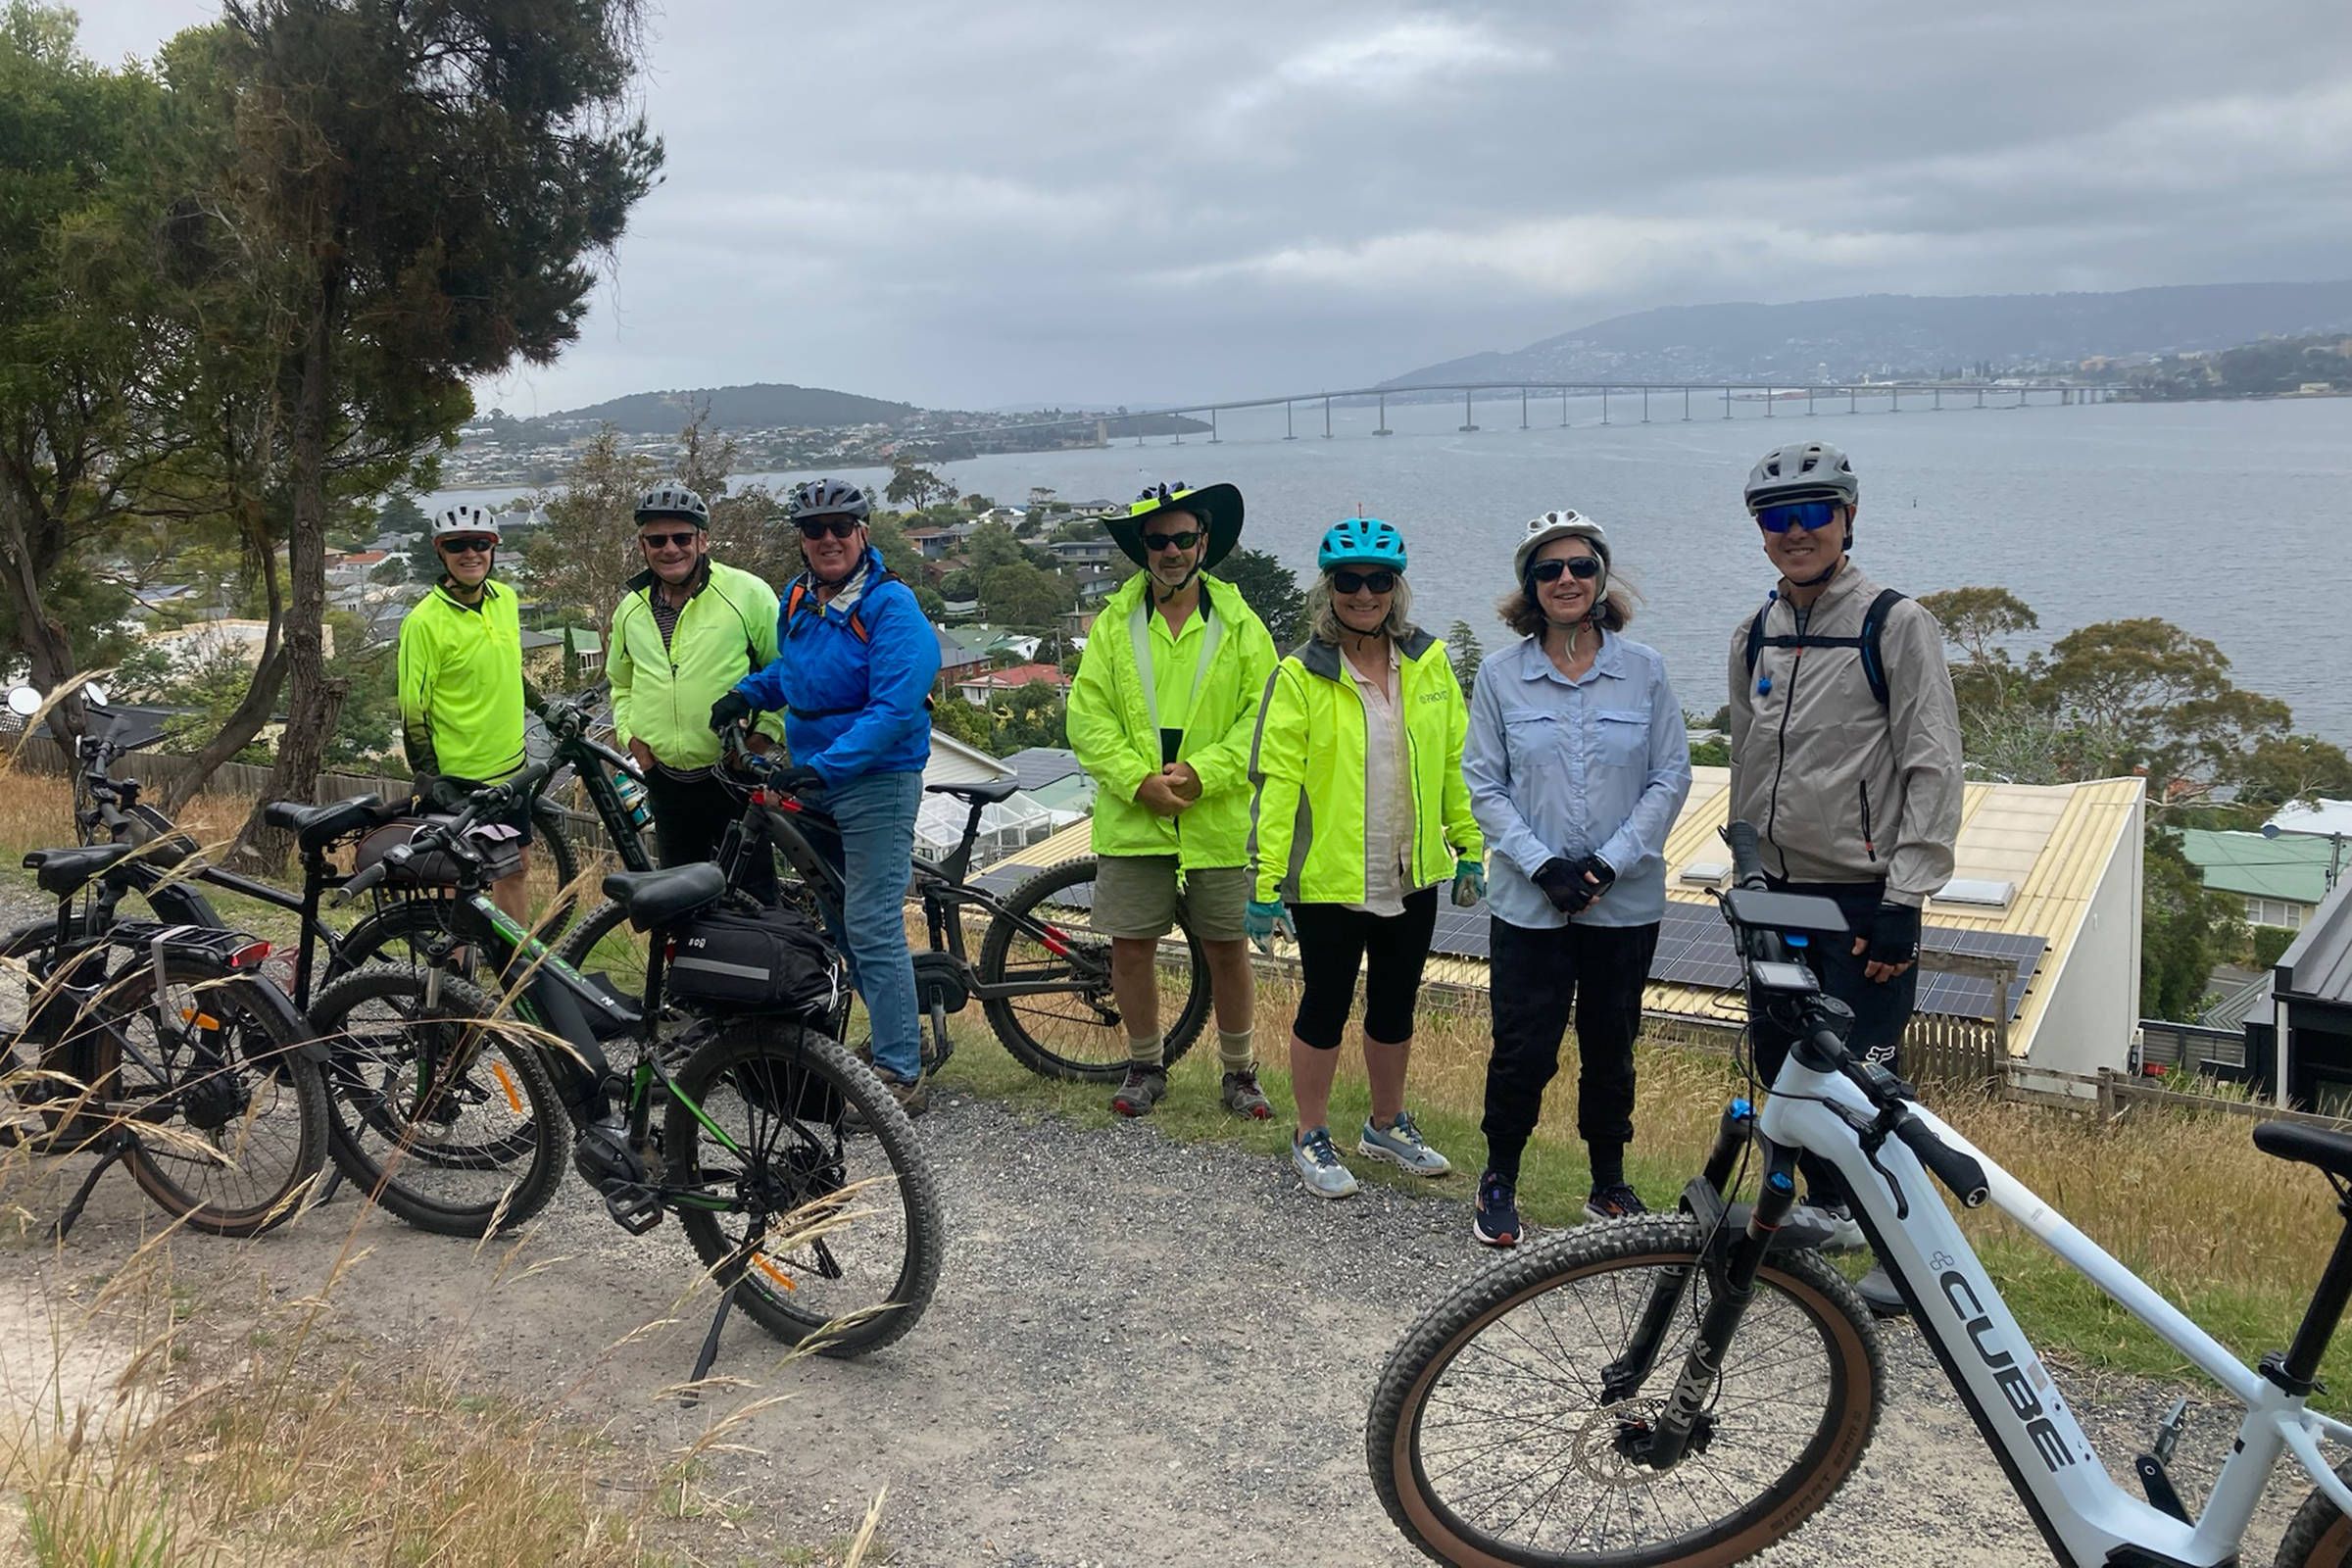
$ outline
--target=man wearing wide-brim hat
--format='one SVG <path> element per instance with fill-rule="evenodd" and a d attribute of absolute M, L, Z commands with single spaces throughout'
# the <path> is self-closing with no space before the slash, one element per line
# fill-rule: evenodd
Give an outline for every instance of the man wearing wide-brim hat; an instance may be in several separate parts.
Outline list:
<path fill-rule="evenodd" d="M 1238 1116 L 1270 1118 L 1272 1109 L 1258 1086 L 1252 1044 L 1253 982 L 1244 920 L 1248 895 L 1249 763 L 1260 700 L 1278 659 L 1269 632 L 1234 586 L 1206 573 L 1232 551 L 1243 527 L 1243 496 L 1229 483 L 1192 489 L 1181 484 L 1152 486 L 1125 511 L 1102 519 L 1123 552 L 1143 568 L 1105 602 L 1087 644 L 1068 701 L 1067 731 L 1072 750 L 1098 785 L 1092 839 L 1098 860 L 1093 924 L 1112 941 L 1112 984 L 1128 1039 L 1130 1067 L 1111 1104 L 1121 1116 L 1146 1115 L 1166 1092 L 1165 1054 L 1158 1009 L 1156 945 L 1182 915 L 1206 955 L 1214 995 L 1224 1105 Z"/>

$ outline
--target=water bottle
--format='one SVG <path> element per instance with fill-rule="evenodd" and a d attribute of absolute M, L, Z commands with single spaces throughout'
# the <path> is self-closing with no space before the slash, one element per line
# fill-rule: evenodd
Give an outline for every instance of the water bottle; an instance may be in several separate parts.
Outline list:
<path fill-rule="evenodd" d="M 622 810 L 632 827 L 642 831 L 650 822 L 652 813 L 647 793 L 643 786 L 626 772 L 615 770 L 612 779 Z"/>

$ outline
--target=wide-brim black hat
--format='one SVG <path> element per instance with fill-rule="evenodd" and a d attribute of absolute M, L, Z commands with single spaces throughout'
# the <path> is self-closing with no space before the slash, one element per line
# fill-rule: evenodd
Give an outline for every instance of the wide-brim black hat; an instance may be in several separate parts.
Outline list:
<path fill-rule="evenodd" d="M 1200 518 L 1208 541 L 1202 564 L 1203 569 L 1216 566 L 1235 548 L 1244 524 L 1244 503 L 1240 490 L 1228 482 L 1188 489 L 1180 484 L 1153 486 L 1132 504 L 1125 514 L 1112 514 L 1104 517 L 1105 527 L 1124 553 L 1141 567 L 1150 565 L 1150 553 L 1143 544 L 1142 525 L 1147 518 L 1165 511 L 1183 511 Z"/>

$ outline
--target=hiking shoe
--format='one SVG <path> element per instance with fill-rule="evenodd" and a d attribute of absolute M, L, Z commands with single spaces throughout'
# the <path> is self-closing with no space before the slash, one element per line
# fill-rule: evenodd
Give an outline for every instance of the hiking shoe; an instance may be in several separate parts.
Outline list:
<path fill-rule="evenodd" d="M 1515 1248 L 1524 1233 L 1516 1206 L 1515 1188 L 1489 1170 L 1480 1175 L 1472 1231 L 1474 1240 L 1485 1246 L 1500 1249 Z"/>
<path fill-rule="evenodd" d="M 1223 1074 L 1221 1094 L 1224 1106 L 1231 1113 L 1250 1119 L 1271 1119 L 1274 1110 L 1259 1085 L 1254 1069 L 1244 1071 L 1229 1071 Z"/>
<path fill-rule="evenodd" d="M 1650 1212 L 1631 1187 L 1621 1182 L 1595 1191 L 1587 1199 L 1583 1212 L 1588 1221 L 1600 1222 L 1642 1215 Z"/>
<path fill-rule="evenodd" d="M 927 1109 L 927 1082 L 919 1076 L 911 1080 L 904 1079 L 888 1068 L 875 1067 L 873 1075 L 909 1118 L 923 1115 Z M 854 1104 L 848 1104 L 843 1109 L 842 1123 L 845 1131 L 860 1131 L 865 1129 L 865 1119 Z"/>
<path fill-rule="evenodd" d="M 1330 1199 L 1344 1199 L 1357 1192 L 1357 1181 L 1342 1162 L 1326 1127 L 1317 1127 L 1294 1142 L 1292 1150 L 1293 1164 L 1306 1190 L 1315 1196 Z"/>
<path fill-rule="evenodd" d="M 1882 1265 L 1876 1265 L 1853 1286 L 1875 1318 L 1887 1319 L 1906 1316 L 1909 1309 L 1898 1289 Z"/>
<path fill-rule="evenodd" d="M 1852 1217 L 1848 1205 L 1841 1200 L 1818 1203 L 1800 1203 L 1791 1209 L 1790 1220 L 1826 1230 L 1831 1234 L 1819 1249 L 1824 1252 L 1855 1251 L 1865 1250 L 1868 1244 L 1860 1226 Z"/>
<path fill-rule="evenodd" d="M 1381 1130 L 1370 1119 L 1362 1126 L 1357 1147 L 1358 1152 L 1367 1156 L 1391 1161 L 1409 1173 L 1431 1178 L 1445 1176 L 1451 1168 L 1449 1160 L 1424 1142 L 1408 1111 L 1400 1110 L 1389 1128 Z"/>
<path fill-rule="evenodd" d="M 1147 1115 L 1167 1093 L 1167 1078 L 1164 1068 L 1131 1065 L 1121 1086 L 1112 1098 L 1111 1107 L 1117 1115 L 1133 1118 Z"/>

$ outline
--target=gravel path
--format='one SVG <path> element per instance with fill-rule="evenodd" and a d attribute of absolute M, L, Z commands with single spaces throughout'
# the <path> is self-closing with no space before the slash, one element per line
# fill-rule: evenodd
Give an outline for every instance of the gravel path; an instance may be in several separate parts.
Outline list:
<path fill-rule="evenodd" d="M 1426 1195 L 1372 1186 L 1343 1204 L 1307 1199 L 1281 1163 L 1226 1147 L 1173 1144 L 1144 1124 L 1083 1129 L 950 1092 L 918 1125 L 939 1162 L 951 1222 L 949 1258 L 934 1306 L 907 1339 L 860 1363 L 805 1360 L 778 1369 L 774 1343 L 739 1317 L 729 1328 L 718 1369 L 789 1396 L 727 1434 L 763 1454 L 718 1456 L 703 1486 L 754 1510 L 746 1538 L 815 1543 L 853 1529 L 875 1490 L 890 1486 L 883 1532 L 901 1563 L 1064 1565 L 1116 1562 L 1388 1564 L 1421 1561 L 1382 1515 L 1365 1473 L 1361 1426 L 1380 1362 L 1422 1307 L 1489 1259 L 1467 1238 L 1467 1182 L 1458 1175 Z M 701 1304 L 618 1353 L 599 1350 L 665 1313 L 695 1268 L 674 1227 L 628 1239 L 569 1178 L 514 1260 L 416 1232 L 344 1200 L 255 1245 L 179 1243 L 179 1275 L 238 1286 L 261 1275 L 280 1297 L 318 1290 L 351 1239 L 356 1256 L 335 1288 L 338 1329 L 374 1354 L 441 1353 L 529 1401 L 557 1400 L 657 1454 L 688 1444 L 710 1420 L 659 1396 L 688 1370 L 709 1317 Z M 2048 1557 L 1918 1336 L 1898 1326 L 1887 1334 L 1887 1406 L 1861 1473 L 1804 1532 L 1762 1562 L 2003 1568 Z M 9 1263 L 60 1288 L 125 1255 L 154 1215 L 127 1179 L 110 1177 L 62 1257 Z M 2137 1379 L 2070 1377 L 2055 1367 L 2121 1479 L 2175 1389 Z M 2176 1465 L 2193 1508 L 2229 1442 L 2228 1418 L 2201 1402 Z M 2247 1561 L 2265 1563 L 2303 1486 L 2275 1491 L 2249 1537 Z"/>

